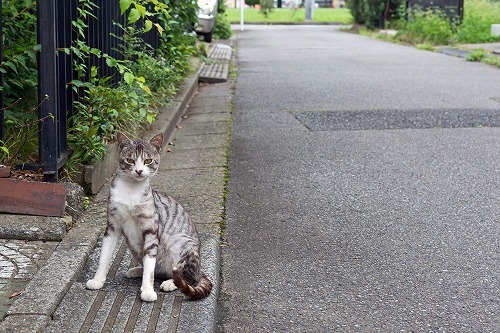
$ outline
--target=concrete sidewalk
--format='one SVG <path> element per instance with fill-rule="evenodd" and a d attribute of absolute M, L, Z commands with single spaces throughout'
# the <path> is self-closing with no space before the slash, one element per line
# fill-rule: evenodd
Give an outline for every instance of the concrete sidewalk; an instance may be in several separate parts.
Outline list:
<path fill-rule="evenodd" d="M 47 242 L 45 251 L 33 256 L 40 259 L 29 274 L 29 281 L 20 296 L 15 297 L 12 305 L 3 305 L 6 316 L 0 325 L 0 332 L 153 332 L 213 332 L 215 328 L 215 315 L 219 284 L 219 232 L 224 210 L 224 194 L 232 95 L 232 82 L 227 82 L 214 85 L 198 84 L 198 71 L 188 79 L 190 87 L 184 89 L 197 89 L 194 95 L 180 92 L 184 99 L 191 99 L 180 122 L 172 133 L 165 133 L 170 137 L 163 146 L 161 170 L 152 181 L 153 187 L 175 197 L 190 213 L 197 225 L 202 239 L 202 269 L 215 285 L 211 295 L 202 301 L 187 301 L 179 291 L 169 293 L 159 292 L 159 280 L 154 284 L 159 297 L 155 303 L 144 303 L 139 298 L 140 279 L 127 279 L 124 273 L 131 264 L 131 256 L 123 243 L 117 247 L 111 269 L 103 289 L 96 291 L 85 289 L 85 282 L 95 272 L 100 249 L 100 242 L 106 222 L 106 201 L 108 190 L 108 184 L 93 199 L 82 219 L 58 242 Z M 145 136 L 162 129 L 163 125 L 157 122 Z M 10 245 L 20 248 L 29 243 L 10 244 L 7 240 L 1 246 Z M 7 293 L 15 292 L 17 287 L 13 284 L 7 288 Z"/>

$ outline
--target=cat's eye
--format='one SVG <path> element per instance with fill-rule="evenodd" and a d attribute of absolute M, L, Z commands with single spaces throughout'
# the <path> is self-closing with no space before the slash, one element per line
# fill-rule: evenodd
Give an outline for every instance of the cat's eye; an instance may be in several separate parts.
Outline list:
<path fill-rule="evenodd" d="M 126 160 L 127 163 L 131 164 L 135 164 L 135 160 L 128 158 Z"/>
<path fill-rule="evenodd" d="M 144 164 L 148 165 L 152 163 L 154 161 L 151 159 L 145 159 L 144 162 Z"/>

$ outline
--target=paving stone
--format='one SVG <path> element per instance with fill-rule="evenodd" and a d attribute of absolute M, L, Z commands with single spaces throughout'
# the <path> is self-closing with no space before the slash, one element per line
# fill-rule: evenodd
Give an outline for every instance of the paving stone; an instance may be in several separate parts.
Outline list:
<path fill-rule="evenodd" d="M 214 133 L 212 134 L 190 135 L 189 134 L 189 138 L 185 140 L 180 140 L 177 138 L 173 138 L 172 143 L 174 144 L 171 146 L 166 146 L 167 150 L 169 148 L 174 151 L 181 149 L 196 149 L 219 148 L 224 148 L 228 146 L 228 137 L 227 133 Z"/>
<path fill-rule="evenodd" d="M 231 46 L 227 45 L 220 44 L 216 44 L 215 47 L 212 48 L 208 54 L 208 56 L 210 59 L 231 61 L 232 51 L 232 50 Z"/>
<path fill-rule="evenodd" d="M 215 83 L 226 82 L 228 78 L 229 70 L 229 65 L 220 63 L 212 63 L 210 64 L 206 64 L 200 74 L 199 81 L 209 83 Z"/>
<path fill-rule="evenodd" d="M 229 125 L 228 121 L 213 121 L 211 122 L 201 122 L 189 124 L 189 126 L 183 126 L 176 131 L 175 137 L 179 139 L 183 138 L 185 136 L 190 136 L 204 134 L 204 135 L 209 134 L 227 134 Z"/>
<path fill-rule="evenodd" d="M 205 113 L 193 114 L 182 120 L 181 125 L 185 125 L 193 123 L 216 122 L 220 121 L 225 122 L 227 122 L 229 116 L 228 116 L 227 112 L 214 112 L 210 113 Z"/>
<path fill-rule="evenodd" d="M 169 155 L 168 158 L 164 158 L 160 167 L 160 172 L 175 169 L 205 168 L 208 167 L 221 167 L 225 166 L 226 162 L 225 154 L 226 150 L 223 146 L 219 148 L 199 149 L 181 150 L 177 151 L 173 154 Z"/>

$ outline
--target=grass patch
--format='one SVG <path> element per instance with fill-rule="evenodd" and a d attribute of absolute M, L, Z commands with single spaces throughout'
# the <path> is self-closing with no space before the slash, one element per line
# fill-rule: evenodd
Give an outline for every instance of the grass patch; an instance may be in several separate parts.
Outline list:
<path fill-rule="evenodd" d="M 259 9 L 251 8 L 246 8 L 244 11 L 244 17 L 245 23 L 294 23 L 305 22 L 305 9 L 301 8 L 297 9 L 275 8 L 265 17 Z M 345 8 L 316 8 L 314 11 L 313 22 L 318 23 L 329 23 L 350 24 L 353 22 L 353 18 L 349 9 Z M 240 23 L 240 9 L 228 8 L 226 12 L 229 22 L 234 23 Z"/>
<path fill-rule="evenodd" d="M 489 56 L 481 61 L 489 65 L 495 66 L 499 68 L 500 68 L 500 57 L 494 56 Z"/>
<path fill-rule="evenodd" d="M 427 43 L 423 43 L 421 44 L 417 44 L 416 47 L 417 49 L 429 51 L 435 51 L 436 48 L 432 45 Z"/>
<path fill-rule="evenodd" d="M 488 52 L 484 50 L 479 49 L 473 51 L 466 56 L 466 60 L 475 62 L 476 61 L 482 61 L 488 54 Z"/>

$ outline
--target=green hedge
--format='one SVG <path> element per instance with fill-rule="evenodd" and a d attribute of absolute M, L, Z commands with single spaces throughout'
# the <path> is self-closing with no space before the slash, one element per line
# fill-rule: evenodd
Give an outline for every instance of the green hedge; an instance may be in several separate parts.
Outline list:
<path fill-rule="evenodd" d="M 347 7 L 350 9 L 356 23 L 364 25 L 369 28 L 383 28 L 385 22 L 399 18 L 400 14 L 399 8 L 405 3 L 401 0 L 347 0 Z"/>

